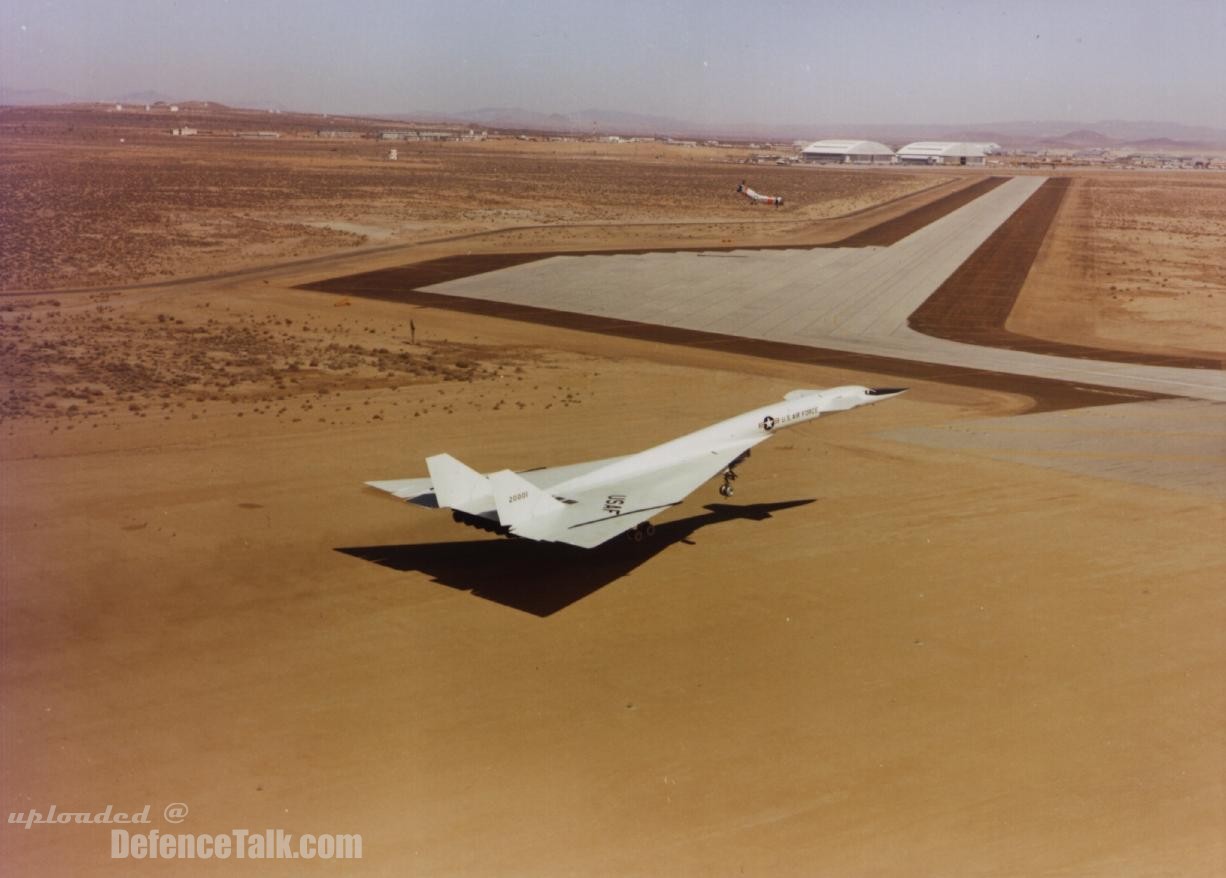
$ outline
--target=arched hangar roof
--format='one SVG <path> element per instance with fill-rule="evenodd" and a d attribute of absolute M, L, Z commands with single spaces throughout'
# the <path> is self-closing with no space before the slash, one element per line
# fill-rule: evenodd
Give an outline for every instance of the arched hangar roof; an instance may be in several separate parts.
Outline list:
<path fill-rule="evenodd" d="M 909 144 L 900 148 L 897 153 L 900 158 L 915 157 L 981 157 L 999 149 L 998 145 L 993 143 L 973 142 L 955 142 L 921 141 Z"/>
<path fill-rule="evenodd" d="M 801 152 L 812 155 L 894 155 L 893 150 L 878 142 L 863 140 L 841 139 L 830 139 L 813 142 Z"/>

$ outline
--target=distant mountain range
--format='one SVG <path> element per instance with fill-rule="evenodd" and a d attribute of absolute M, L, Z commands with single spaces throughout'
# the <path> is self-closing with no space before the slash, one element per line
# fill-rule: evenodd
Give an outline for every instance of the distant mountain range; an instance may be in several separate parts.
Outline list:
<path fill-rule="evenodd" d="M 85 98 L 50 89 L 35 89 L 25 90 L 0 87 L 0 104 L 11 106 L 40 106 L 79 103 L 117 103 L 142 105 L 161 102 L 170 103 L 176 100 L 162 93 L 151 90 L 138 91 L 117 95 L 106 95 L 98 97 Z"/>
<path fill-rule="evenodd" d="M 285 111 L 286 107 L 275 101 L 242 101 L 223 104 L 214 101 L 186 99 L 182 97 L 175 97 L 153 90 L 144 90 L 112 95 L 86 96 L 73 95 L 50 89 L 15 89 L 0 87 L 0 105 L 11 106 L 49 106 L 84 103 L 112 103 L 138 105 L 165 103 L 229 106 L 265 110 Z"/>
<path fill-rule="evenodd" d="M 171 97 L 163 93 L 151 90 L 146 90 L 122 94 L 106 99 L 115 101 L 116 103 L 137 104 L 174 103 L 177 99 Z"/>
<path fill-rule="evenodd" d="M 545 113 L 514 107 L 510 108 L 484 108 L 457 113 L 392 114 L 391 118 L 410 120 L 427 119 L 489 128 L 559 132 L 582 134 L 623 134 L 662 135 L 692 132 L 696 126 L 668 117 L 606 110 L 590 109 L 568 114 Z"/>
<path fill-rule="evenodd" d="M 970 125 L 934 124 L 861 124 L 798 122 L 754 124 L 738 123 L 702 124 L 664 116 L 599 109 L 588 109 L 571 113 L 548 113 L 516 107 L 486 107 L 460 112 L 423 111 L 410 113 L 360 114 L 380 118 L 421 123 L 437 122 L 516 131 L 552 132 L 579 135 L 646 135 L 704 139 L 779 142 L 833 138 L 874 139 L 895 146 L 918 140 L 961 140 L 999 143 L 1003 146 L 1076 149 L 1122 147 L 1194 150 L 1200 148 L 1226 148 L 1226 129 L 1161 122 L 1106 120 L 1088 124 L 1074 120 L 993 122 Z M 0 104 L 12 106 L 47 105 L 98 101 L 135 104 L 170 103 L 173 98 L 157 91 L 146 90 L 99 98 L 84 98 L 49 89 L 20 90 L 0 87 Z M 275 101 L 230 101 L 230 105 L 287 112 L 287 108 Z"/>
<path fill-rule="evenodd" d="M 1006 146 L 1044 146 L 1052 148 L 1081 148 L 1160 145 L 1171 148 L 1226 147 L 1226 129 L 1161 122 L 1107 120 L 1088 124 L 1074 120 L 993 122 L 974 125 L 932 124 L 909 124 L 789 123 L 704 125 L 670 117 L 592 109 L 567 114 L 538 112 L 521 108 L 486 108 L 460 112 L 436 112 L 396 113 L 386 117 L 412 121 L 435 121 L 498 129 L 582 134 L 635 135 L 670 135 L 679 137 L 784 142 L 830 138 L 858 138 L 879 140 L 895 146 L 926 139 L 996 142 Z"/>

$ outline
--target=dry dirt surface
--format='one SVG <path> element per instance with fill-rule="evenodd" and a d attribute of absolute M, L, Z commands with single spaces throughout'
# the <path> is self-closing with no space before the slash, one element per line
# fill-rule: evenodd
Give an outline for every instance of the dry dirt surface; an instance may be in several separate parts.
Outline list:
<path fill-rule="evenodd" d="M 423 457 L 446 450 L 481 470 L 547 465 L 632 452 L 807 386 L 900 384 L 899 365 L 880 361 L 792 361 L 766 351 L 433 308 L 426 303 L 330 294 L 295 287 L 406 262 L 402 252 L 358 253 L 332 261 L 157 289 L 5 297 L 0 315 L 0 692 L 0 790 L 8 813 L 151 809 L 151 829 L 216 834 L 238 829 L 362 835 L 363 860 L 329 866 L 350 875 L 743 875 L 1217 876 L 1226 872 L 1226 690 L 1223 686 L 1226 560 L 1221 499 L 893 440 L 884 435 L 1070 405 L 1084 390 L 1056 400 L 1044 388 L 913 372 L 901 399 L 784 431 L 753 452 L 729 501 L 707 486 L 663 518 L 655 541 L 583 554 L 491 537 L 363 488 L 364 480 L 424 475 Z M 112 860 L 107 826 L 0 824 L 5 872 L 39 875 L 132 874 L 132 862 Z M 304 863 L 229 861 L 227 872 L 299 875 Z M 634 237 L 645 246 L 675 246 L 677 230 L 643 223 Z M 216 874 L 218 864 L 201 860 L 143 865 L 178 874 Z M 823 227 L 840 238 L 875 224 L 868 213 Z M 459 256 L 468 240 L 414 250 L 420 259 Z M 332 222 L 329 205 L 313 204 L 303 221 Z M 172 802 L 190 811 L 179 825 L 161 816 Z M 604 239 L 626 247 L 625 229 Z"/>
<path fill-rule="evenodd" d="M 1220 874 L 1223 756 L 1221 503 L 1198 496 L 1008 464 L 878 438 L 884 432 L 1029 411 L 1034 401 L 1015 392 L 913 379 L 902 400 L 781 434 L 747 461 L 732 501 L 702 491 L 665 518 L 652 544 L 616 544 L 587 556 L 487 536 L 361 488 L 362 480 L 423 474 L 423 456 L 445 450 L 481 469 L 534 466 L 627 452 L 746 409 L 798 386 L 897 383 L 897 375 L 779 360 L 239 281 L 192 290 L 46 301 L 0 315 L 43 337 L 66 370 L 42 395 L 4 418 L 0 543 L 4 556 L 1 783 L 11 810 L 189 805 L 184 831 L 219 833 L 239 828 L 362 834 L 364 857 L 347 874 L 912 874 L 917 861 L 938 874 Z M 6 864 L 20 874 L 128 874 L 130 863 L 109 861 L 109 834 L 98 826 L 4 826 Z M 71 354 L 99 319 L 97 368 Z M 232 864 L 288 876 L 302 864 Z M 175 865 L 188 875 L 216 868 L 200 861 Z M 148 370 L 117 366 L 124 351 Z"/>
<path fill-rule="evenodd" d="M 1006 327 L 1013 333 L 1070 344 L 1165 355 L 1226 359 L 1226 175 L 1206 172 L 1156 173 L 1144 174 L 1106 173 L 1076 176 L 1048 237 L 1039 253 Z"/>
<path fill-rule="evenodd" d="M 926 334 L 974 344 L 1023 350 L 1044 354 L 1188 368 L 1222 369 L 1222 357 L 1202 357 L 1105 347 L 1109 339 L 1101 339 L 1098 347 L 1044 339 L 1012 332 L 1005 327 L 1024 321 L 1010 320 L 1019 295 L 1071 182 L 1069 178 L 1051 178 L 922 304 L 907 321 L 911 327 Z"/>
<path fill-rule="evenodd" d="M 304 318 L 298 326 L 293 318 L 272 314 L 235 313 L 226 303 L 208 300 L 168 311 L 114 304 L 117 293 L 65 299 L 24 298 L 0 302 L 0 366 L 5 394 L 0 398 L 0 422 L 12 436 L 19 424 L 42 423 L 54 430 L 114 428 L 130 417 L 170 420 L 174 410 L 196 420 L 219 406 L 233 406 L 236 414 L 266 415 L 296 423 L 313 410 L 315 400 L 353 388 L 391 388 L 442 381 L 474 382 L 520 369 L 521 362 L 540 358 L 536 352 L 501 348 L 497 352 L 459 342 L 423 338 L 416 344 L 388 343 L 374 337 L 375 330 L 351 320 L 350 312 L 333 308 Z"/>
<path fill-rule="evenodd" d="M 357 247 L 511 229 L 506 242 L 527 242 L 534 227 L 547 226 L 555 247 L 569 234 L 587 239 L 615 234 L 617 224 L 684 223 L 688 234 L 717 240 L 761 223 L 770 234 L 791 233 L 811 222 L 846 214 L 956 179 L 950 176 L 890 170 L 879 173 L 737 165 L 749 151 L 678 147 L 660 143 L 590 144 L 501 142 L 397 143 L 399 161 L 386 161 L 387 143 L 376 141 L 325 141 L 304 134 L 266 143 L 221 136 L 173 137 L 166 130 L 97 127 L 97 111 L 60 121 L 61 129 L 31 124 L 35 111 L 9 109 L 0 118 L 0 289 L 76 288 L 185 276 Z M 734 193 L 736 184 L 748 174 L 760 186 L 787 193 L 788 205 L 779 210 L 756 207 Z"/>

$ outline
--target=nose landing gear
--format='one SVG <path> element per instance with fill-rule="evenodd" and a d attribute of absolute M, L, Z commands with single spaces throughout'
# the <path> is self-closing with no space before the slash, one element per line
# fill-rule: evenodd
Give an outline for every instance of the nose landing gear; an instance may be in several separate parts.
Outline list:
<path fill-rule="evenodd" d="M 726 498 L 734 496 L 734 489 L 733 482 L 739 477 L 735 470 L 736 466 L 750 456 L 750 452 L 746 451 L 730 463 L 723 474 L 723 482 L 719 488 L 720 495 Z"/>

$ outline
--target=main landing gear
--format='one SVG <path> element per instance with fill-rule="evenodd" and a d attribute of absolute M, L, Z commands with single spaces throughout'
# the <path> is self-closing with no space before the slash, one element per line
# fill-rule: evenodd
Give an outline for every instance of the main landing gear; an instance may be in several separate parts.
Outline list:
<path fill-rule="evenodd" d="M 626 532 L 627 538 L 636 543 L 642 542 L 655 534 L 655 526 L 649 522 L 643 522 Z"/>
<path fill-rule="evenodd" d="M 729 464 L 723 475 L 723 482 L 719 488 L 720 495 L 726 498 L 731 498 L 734 494 L 734 489 L 733 482 L 739 477 L 734 468 L 750 456 L 750 451 L 746 451 Z"/>

